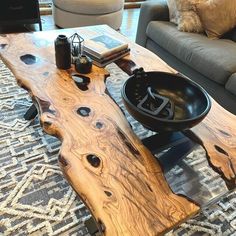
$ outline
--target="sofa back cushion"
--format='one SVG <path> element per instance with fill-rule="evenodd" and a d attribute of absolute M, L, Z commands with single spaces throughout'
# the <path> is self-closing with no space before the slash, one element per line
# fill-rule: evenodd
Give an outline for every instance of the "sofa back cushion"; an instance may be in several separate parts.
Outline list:
<path fill-rule="evenodd" d="M 153 21 L 148 24 L 147 30 L 147 36 L 153 41 L 168 52 L 195 70 L 203 75 L 219 84 L 225 84 L 231 75 L 236 72 L 236 46 L 235 42 L 226 39 L 212 40 L 202 34 L 190 33 L 182 32 L 178 31 L 176 27 L 172 23 L 165 21 Z"/>

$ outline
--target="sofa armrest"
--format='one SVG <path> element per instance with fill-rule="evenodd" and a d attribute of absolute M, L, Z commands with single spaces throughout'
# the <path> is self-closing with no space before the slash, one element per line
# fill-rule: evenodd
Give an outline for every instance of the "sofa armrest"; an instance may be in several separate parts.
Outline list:
<path fill-rule="evenodd" d="M 136 39 L 136 43 L 138 43 L 140 45 L 145 47 L 147 38 L 146 35 L 146 29 L 150 21 L 160 20 L 161 21 L 169 21 L 169 12 L 166 0 L 160 0 L 156 1 L 149 1 L 142 4 L 141 6 L 139 19 L 137 32 Z"/>
<path fill-rule="evenodd" d="M 236 95 L 236 73 L 233 73 L 228 80 L 225 86 L 225 88 L 233 94 Z"/>

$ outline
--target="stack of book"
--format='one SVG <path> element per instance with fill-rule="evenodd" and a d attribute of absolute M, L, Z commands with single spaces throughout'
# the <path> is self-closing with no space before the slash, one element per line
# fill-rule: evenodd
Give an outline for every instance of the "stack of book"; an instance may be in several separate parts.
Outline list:
<path fill-rule="evenodd" d="M 130 48 L 128 48 L 128 44 L 119 40 L 108 35 L 103 34 L 89 39 L 86 39 L 84 45 L 84 53 L 92 59 L 94 64 L 100 67 L 103 67 L 129 54 L 130 50 Z"/>

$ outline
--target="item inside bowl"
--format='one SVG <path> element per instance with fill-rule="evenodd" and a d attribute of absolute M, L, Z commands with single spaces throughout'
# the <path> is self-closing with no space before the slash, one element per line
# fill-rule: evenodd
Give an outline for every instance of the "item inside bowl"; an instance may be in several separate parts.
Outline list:
<path fill-rule="evenodd" d="M 156 91 L 154 92 L 152 88 L 150 86 L 147 88 L 147 92 L 143 99 L 138 103 L 137 108 L 138 108 L 144 112 L 156 117 L 169 120 L 174 118 L 175 108 L 174 104 L 169 98 L 162 96 Z"/>

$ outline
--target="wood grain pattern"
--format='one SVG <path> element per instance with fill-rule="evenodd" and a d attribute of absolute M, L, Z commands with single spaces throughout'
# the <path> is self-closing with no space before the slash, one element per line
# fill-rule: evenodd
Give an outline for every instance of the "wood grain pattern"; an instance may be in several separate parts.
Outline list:
<path fill-rule="evenodd" d="M 15 75 L 19 84 L 30 91 L 39 108 L 41 117 L 41 124 L 46 132 L 60 138 L 62 143 L 59 160 L 63 172 L 73 187 L 90 209 L 96 220 L 100 229 L 106 235 L 157 235 L 162 234 L 197 212 L 199 208 L 188 200 L 172 193 L 165 180 L 160 167 L 151 154 L 133 133 L 119 108 L 107 94 L 104 82 L 107 72 L 94 66 L 91 74 L 86 75 L 89 79 L 85 87 L 81 88 L 74 83 L 72 76 L 75 72 L 73 68 L 67 71 L 59 70 L 55 67 L 53 41 L 59 33 L 70 35 L 77 31 L 82 35 L 87 31 L 82 29 L 52 31 L 40 33 L 5 35 L 0 36 L 0 55 Z M 211 166 L 226 179 L 229 188 L 235 187 L 236 129 L 235 125 L 236 117 L 230 114 L 213 101 L 212 109 L 205 120 L 192 129 L 192 133 L 200 141 L 207 151 Z M 128 72 L 132 71 L 135 65 L 142 66 L 147 71 L 156 70 L 177 73 L 153 53 L 129 41 L 116 32 L 105 26 L 100 26 L 99 29 L 129 42 L 131 49 L 131 55 L 125 59 L 130 61 Z"/>
<path fill-rule="evenodd" d="M 193 133 L 197 136 L 200 142 L 206 150 L 208 155 L 210 165 L 224 178 L 229 189 L 235 188 L 236 182 L 236 116 L 223 109 L 219 104 L 212 99 L 212 106 L 211 110 L 205 119 L 198 125 L 192 129 Z"/>
<path fill-rule="evenodd" d="M 230 190 L 235 188 L 236 184 L 236 116 L 229 112 L 223 108 L 215 101 L 211 98 L 212 103 L 212 107 L 208 115 L 200 124 L 196 126 L 186 133 L 190 138 L 194 139 L 205 148 L 206 152 L 208 156 L 209 163 L 216 172 L 220 174 L 225 181 L 227 186 Z M 127 74 L 131 74 L 134 69 L 139 67 L 143 65 L 143 63 L 139 62 L 139 66 L 133 60 L 121 59 L 115 63 L 122 68 Z M 153 61 L 152 66 L 156 63 Z M 171 72 L 176 73 L 176 70 Z"/>
<path fill-rule="evenodd" d="M 41 125 L 47 133 L 60 138 L 62 142 L 59 158 L 60 166 L 69 182 L 91 211 L 97 222 L 100 231 L 109 236 L 122 235 L 157 235 L 162 234 L 197 212 L 200 208 L 183 197 L 173 194 L 166 182 L 160 167 L 149 151 L 143 146 L 139 139 L 135 136 L 121 111 L 113 101 L 105 92 L 106 88 L 104 82 L 107 72 L 94 66 L 92 72 L 86 75 L 90 80 L 85 90 L 77 87 L 72 77 L 75 72 L 73 68 L 67 71 L 59 70 L 55 67 L 53 41 L 59 33 L 66 33 L 70 35 L 76 30 L 63 30 L 59 32 L 50 32 L 31 34 L 20 34 L 0 36 L 0 44 L 5 46 L 0 50 L 1 57 L 12 71 L 20 85 L 28 90 L 39 108 Z M 132 46 L 134 60 L 139 54 L 138 62 L 144 61 L 143 56 L 147 57 L 144 69 L 159 69 L 170 71 L 169 67 L 163 63 L 151 53 L 146 55 L 147 51 L 138 46 Z M 157 66 L 150 63 L 155 57 Z M 110 30 L 106 26 L 104 30 Z"/>

